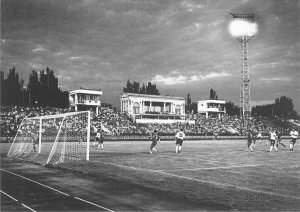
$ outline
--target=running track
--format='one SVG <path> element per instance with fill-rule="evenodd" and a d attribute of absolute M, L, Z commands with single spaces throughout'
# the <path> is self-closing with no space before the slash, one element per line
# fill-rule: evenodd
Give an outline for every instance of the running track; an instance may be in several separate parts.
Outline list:
<path fill-rule="evenodd" d="M 94 203 L 88 202 L 78 197 L 74 197 L 70 195 L 38 182 L 23 176 L 0 168 L 1 172 L 1 209 L 5 212 L 7 207 L 7 209 L 16 208 L 16 210 L 29 211 L 93 211 L 113 211 L 101 206 Z"/>

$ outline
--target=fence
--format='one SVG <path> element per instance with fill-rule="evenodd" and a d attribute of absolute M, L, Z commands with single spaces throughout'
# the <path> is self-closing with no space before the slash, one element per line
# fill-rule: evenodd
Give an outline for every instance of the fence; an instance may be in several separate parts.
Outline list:
<path fill-rule="evenodd" d="M 246 139 L 247 139 L 247 136 L 217 136 L 216 138 L 213 136 L 207 136 L 191 135 L 187 135 L 185 138 L 185 140 L 236 140 L 241 139 L 239 140 Z M 104 140 L 107 141 L 144 141 L 149 140 L 149 136 L 143 135 L 124 135 L 120 136 L 105 136 Z M 14 138 L 12 137 L 9 138 L 9 139 L 6 137 L 0 137 L 0 143 L 3 143 L 12 142 Z M 160 136 L 161 140 L 175 140 L 175 138 L 174 136 L 166 135 L 162 135 L 164 136 Z M 283 136 L 280 138 L 285 139 L 290 139 L 290 136 Z M 95 140 L 95 136 L 91 136 L 91 141 L 93 141 Z M 270 137 L 266 136 L 263 136 L 262 139 L 267 139 Z"/>

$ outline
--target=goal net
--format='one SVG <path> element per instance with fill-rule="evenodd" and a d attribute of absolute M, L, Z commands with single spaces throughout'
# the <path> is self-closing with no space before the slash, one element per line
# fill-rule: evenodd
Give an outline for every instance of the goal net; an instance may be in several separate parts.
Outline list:
<path fill-rule="evenodd" d="M 10 148 L 7 156 L 37 163 L 42 165 L 63 163 L 81 160 L 89 160 L 90 132 L 90 111 L 84 111 L 82 112 L 75 112 L 63 114 L 44 116 L 28 118 L 24 118 L 19 127 L 18 131 Z"/>

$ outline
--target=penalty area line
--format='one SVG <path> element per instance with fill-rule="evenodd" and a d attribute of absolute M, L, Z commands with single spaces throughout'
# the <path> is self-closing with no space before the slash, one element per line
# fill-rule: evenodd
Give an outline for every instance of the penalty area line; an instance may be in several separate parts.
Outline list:
<path fill-rule="evenodd" d="M 78 197 L 74 197 L 74 198 L 82 201 L 90 204 L 95 206 L 106 210 L 111 212 L 115 212 L 114 211 L 99 205 L 86 200 L 82 199 Z"/>
<path fill-rule="evenodd" d="M 0 169 L 1 170 L 14 175 L 22 178 L 35 183 L 50 189 L 60 193 L 66 196 L 70 196 L 70 195 L 58 190 L 44 184 L 40 183 L 36 181 L 20 175 L 4 169 Z"/>

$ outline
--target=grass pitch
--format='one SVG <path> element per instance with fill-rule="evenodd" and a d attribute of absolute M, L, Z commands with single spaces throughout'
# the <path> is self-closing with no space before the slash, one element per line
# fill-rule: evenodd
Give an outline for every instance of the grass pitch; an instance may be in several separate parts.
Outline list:
<path fill-rule="evenodd" d="M 104 150 L 98 150 L 91 146 L 90 161 L 78 161 L 65 165 L 53 167 L 75 175 L 87 175 L 99 181 L 111 180 L 116 185 L 120 184 L 146 191 L 154 192 L 156 196 L 162 199 L 167 196 L 177 202 L 185 202 L 196 203 L 193 207 L 186 210 L 296 210 L 300 210 L 300 175 L 299 154 L 300 148 L 296 146 L 295 151 L 289 151 L 288 147 L 289 141 L 285 139 L 286 149 L 280 146 L 278 152 L 266 152 L 269 148 L 264 141 L 256 144 L 255 153 L 247 150 L 246 140 L 207 140 L 203 141 L 184 141 L 181 154 L 175 154 L 175 141 L 162 141 L 156 146 L 160 153 L 149 155 L 150 142 L 142 141 L 104 142 Z M 170 210 L 170 208 L 157 207 L 157 210 Z M 118 192 L 118 187 L 113 187 L 114 192 Z M 135 198 L 136 204 L 143 204 Z M 109 191 L 106 195 L 113 195 Z M 156 202 L 150 203 L 155 206 Z"/>

